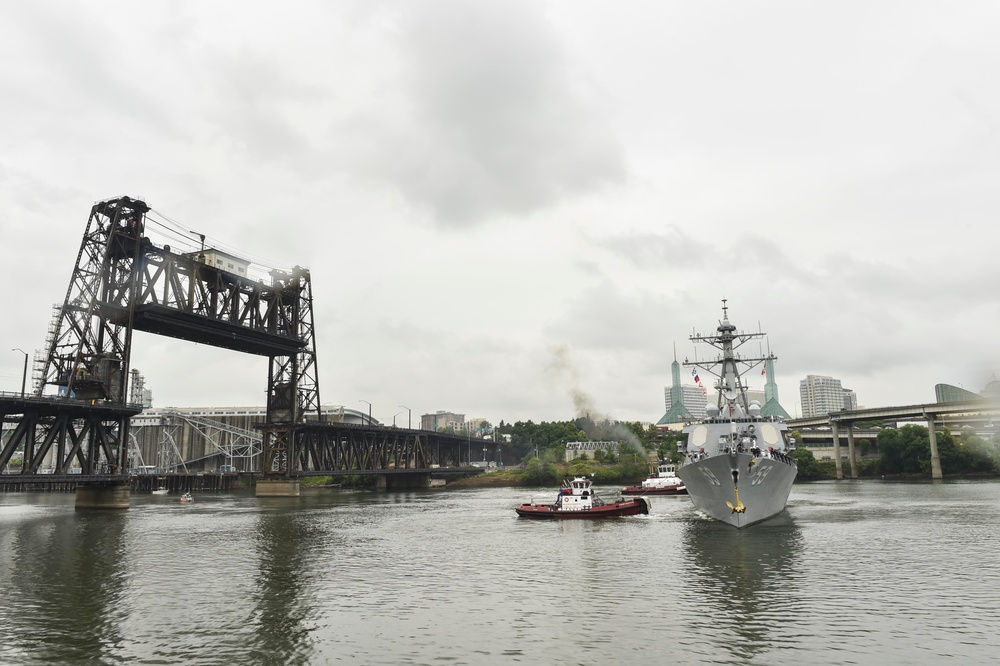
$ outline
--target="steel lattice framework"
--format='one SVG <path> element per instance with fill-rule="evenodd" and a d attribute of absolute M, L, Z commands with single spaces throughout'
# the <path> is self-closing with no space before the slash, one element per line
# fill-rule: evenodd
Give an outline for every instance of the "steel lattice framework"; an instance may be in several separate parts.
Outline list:
<path fill-rule="evenodd" d="M 129 411 L 112 405 L 84 406 L 51 403 L 40 404 L 35 400 L 31 400 L 19 409 L 14 405 L 15 411 L 2 414 L 5 421 L 17 414 L 16 426 L 0 453 L 0 469 L 5 469 L 16 451 L 20 450 L 22 454 L 21 474 L 33 475 L 48 472 L 54 475 L 68 474 L 72 470 L 85 475 L 121 476 L 124 466 L 120 449 L 128 429 Z M 50 453 L 55 461 L 55 468 L 51 470 L 43 469 L 42 464 Z"/>
<path fill-rule="evenodd" d="M 316 415 L 316 420 L 321 420 L 318 375 L 314 348 L 312 343 L 298 353 L 271 357 L 269 368 L 266 421 L 262 428 L 263 440 L 262 474 L 266 477 L 289 477 L 293 471 L 294 445 L 298 428 L 310 413 Z M 312 342 L 314 327 L 311 284 L 307 270 L 297 267 L 290 273 L 272 273 L 276 292 L 280 293 L 286 301 L 294 303 L 298 306 L 291 311 L 288 323 L 289 330 L 297 331 Z"/>
<path fill-rule="evenodd" d="M 94 204 L 77 258 L 77 262 L 60 313 L 49 336 L 48 349 L 41 380 L 34 388 L 35 396 L 41 396 L 46 385 L 57 385 L 64 394 L 86 400 L 124 403 L 132 331 L 129 305 L 134 302 L 136 266 L 139 260 L 144 216 L 149 209 L 145 203 L 125 197 Z"/>
<path fill-rule="evenodd" d="M 376 470 L 426 470 L 433 467 L 448 468 L 471 464 L 472 440 L 451 434 L 381 426 L 373 428 L 344 423 L 307 423 L 297 428 L 296 449 L 297 454 L 296 467 L 298 473 L 367 471 Z M 482 442 L 475 441 L 477 452 Z"/>
<path fill-rule="evenodd" d="M 135 329 L 270 358 L 267 419 L 263 449 L 264 459 L 281 463 L 265 467 L 265 474 L 288 475 L 295 427 L 310 415 L 320 421 L 319 385 L 313 334 L 312 295 L 309 270 L 297 267 L 290 272 L 272 271 L 272 285 L 204 264 L 204 253 L 181 254 L 156 245 L 144 234 L 149 205 L 128 196 L 99 202 L 92 207 L 66 297 L 54 318 L 31 398 L 0 406 L 4 416 L 20 414 L 15 434 L 0 453 L 0 464 L 7 465 L 18 445 L 24 448 L 23 473 L 36 473 L 42 456 L 54 451 L 56 471 L 62 473 L 78 464 L 86 474 L 123 474 L 127 460 L 127 435 L 131 417 L 140 412 L 142 406 L 126 404 L 132 336 Z M 49 386 L 57 389 L 55 398 L 44 395 Z"/>

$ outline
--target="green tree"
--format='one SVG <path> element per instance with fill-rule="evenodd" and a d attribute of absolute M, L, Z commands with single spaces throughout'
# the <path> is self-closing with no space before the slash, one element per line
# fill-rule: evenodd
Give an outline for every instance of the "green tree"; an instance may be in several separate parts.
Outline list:
<path fill-rule="evenodd" d="M 815 480 L 823 478 L 826 476 L 821 466 L 814 456 L 812 452 L 804 448 L 798 448 L 791 451 L 790 456 L 796 461 L 797 467 L 797 480 Z"/>
<path fill-rule="evenodd" d="M 528 463 L 526 467 L 524 478 L 526 484 L 536 486 L 551 485 L 558 484 L 555 467 L 550 463 L 544 463 L 538 458 L 532 458 Z"/>
<path fill-rule="evenodd" d="M 926 427 L 915 425 L 906 425 L 899 429 L 888 429 L 880 432 L 877 439 L 877 445 L 881 454 L 879 469 L 882 474 L 930 474 L 930 454 L 929 439 Z"/>
<path fill-rule="evenodd" d="M 883 474 L 931 474 L 929 433 L 927 427 L 911 424 L 898 429 L 886 429 L 879 432 L 877 443 L 880 454 L 879 471 Z M 963 433 L 958 439 L 946 430 L 936 430 L 936 439 L 942 474 L 969 474 L 998 473 L 997 461 L 990 456 L 989 447 L 985 441 L 971 433 Z"/>
<path fill-rule="evenodd" d="M 686 443 L 687 435 L 679 431 L 664 431 L 660 436 L 656 449 L 658 459 L 663 460 L 669 460 L 676 463 L 680 461 L 681 456 L 678 452 L 678 444 Z"/>

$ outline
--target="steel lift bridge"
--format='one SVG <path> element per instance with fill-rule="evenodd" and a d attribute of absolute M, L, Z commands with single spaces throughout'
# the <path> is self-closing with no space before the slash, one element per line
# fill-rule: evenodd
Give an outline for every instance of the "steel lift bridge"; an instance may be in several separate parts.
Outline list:
<path fill-rule="evenodd" d="M 126 196 L 98 202 L 92 208 L 65 299 L 48 332 L 47 349 L 36 360 L 32 393 L 0 397 L 0 415 L 11 430 L 0 451 L 0 483 L 53 483 L 76 470 L 77 507 L 127 508 L 128 504 L 128 440 L 130 419 L 142 410 L 141 405 L 127 402 L 133 330 L 143 331 L 269 358 L 266 417 L 262 424 L 261 477 L 257 483 L 257 495 L 298 495 L 298 475 L 338 469 L 429 469 L 426 446 L 417 431 L 400 431 L 392 438 L 363 429 L 326 428 L 320 409 L 310 274 L 305 268 L 271 272 L 271 285 L 204 263 L 204 253 L 176 253 L 167 245 L 157 246 L 144 234 L 148 204 Z M 18 450 L 23 458 L 12 474 L 8 466 Z"/>

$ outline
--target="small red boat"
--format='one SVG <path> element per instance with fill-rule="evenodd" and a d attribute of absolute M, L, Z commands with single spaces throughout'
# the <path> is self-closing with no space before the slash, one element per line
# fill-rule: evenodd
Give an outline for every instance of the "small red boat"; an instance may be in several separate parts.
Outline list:
<path fill-rule="evenodd" d="M 631 499 L 618 499 L 613 502 L 607 502 L 596 495 L 592 489 L 592 482 L 586 477 L 575 477 L 572 481 L 561 488 L 554 503 L 537 504 L 533 501 L 519 505 L 515 509 L 518 515 L 524 517 L 554 519 L 611 517 L 648 514 L 648 502 L 642 497 Z"/>
<path fill-rule="evenodd" d="M 627 486 L 620 491 L 624 495 L 687 495 L 687 490 L 681 479 L 676 474 L 676 469 L 674 464 L 664 462 L 659 465 L 656 473 L 648 476 L 640 486 Z"/>

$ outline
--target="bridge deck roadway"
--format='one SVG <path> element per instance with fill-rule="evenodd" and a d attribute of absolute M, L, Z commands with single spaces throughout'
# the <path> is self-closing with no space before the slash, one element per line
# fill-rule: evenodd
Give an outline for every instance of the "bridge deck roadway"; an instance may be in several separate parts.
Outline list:
<path fill-rule="evenodd" d="M 83 417 L 92 416 L 115 418 L 136 416 L 143 410 L 142 404 L 122 404 L 100 401 L 80 400 L 57 396 L 47 396 L 37 397 L 30 394 L 23 395 L 3 392 L 0 396 L 0 414 L 9 422 L 12 415 L 29 413 L 39 416 L 49 416 L 66 415 Z"/>
<path fill-rule="evenodd" d="M 787 425 L 792 429 L 824 426 L 836 422 L 844 424 L 868 420 L 919 419 L 936 418 L 942 416 L 964 414 L 1000 414 L 1000 399 L 993 398 L 976 401 L 969 401 L 942 403 L 932 403 L 904 406 L 872 408 L 834 412 L 826 415 L 786 420 Z"/>
<path fill-rule="evenodd" d="M 264 356 L 289 356 L 298 353 L 306 346 L 306 342 L 296 337 L 290 337 L 189 313 L 181 312 L 173 308 L 159 305 L 141 305 L 136 310 L 133 327 L 138 330 L 246 353 Z"/>

